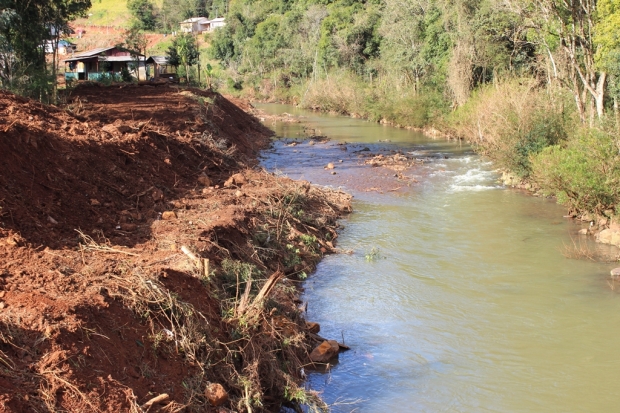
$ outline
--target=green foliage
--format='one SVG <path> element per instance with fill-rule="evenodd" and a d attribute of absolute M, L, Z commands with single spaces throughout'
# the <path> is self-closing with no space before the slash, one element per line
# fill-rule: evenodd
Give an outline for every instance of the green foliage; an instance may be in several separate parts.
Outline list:
<path fill-rule="evenodd" d="M 478 150 L 496 160 L 500 166 L 514 172 L 521 177 L 528 177 L 531 172 L 531 156 L 542 151 L 545 147 L 557 144 L 565 140 L 573 121 L 564 110 L 566 97 L 562 94 L 551 95 L 537 88 L 534 83 L 525 79 L 515 79 L 482 89 L 473 96 L 469 102 L 450 116 L 448 122 L 456 134 L 472 142 Z"/>
<path fill-rule="evenodd" d="M 131 27 L 141 30 L 154 30 L 156 26 L 155 7 L 153 3 L 149 0 L 127 0 L 127 7 L 134 19 Z"/>
<path fill-rule="evenodd" d="M 122 81 L 125 82 L 131 82 L 132 80 L 132 76 L 130 72 L 126 66 L 123 66 L 121 69 L 121 73 L 120 73 Z"/>
<path fill-rule="evenodd" d="M 63 31 L 67 30 L 69 21 L 84 15 L 90 6 L 90 0 L 34 0 L 30 1 L 16 0 L 0 0 L 0 80 L 3 87 L 28 96 L 49 102 L 53 97 L 55 88 L 54 77 L 55 70 L 48 70 L 45 57 L 45 48 L 41 47 L 46 41 L 59 38 Z"/>
<path fill-rule="evenodd" d="M 614 127 L 586 128 L 578 130 L 575 137 L 564 146 L 556 145 L 546 148 L 537 156 L 533 157 L 533 165 L 534 177 L 536 181 L 546 193 L 557 196 L 559 202 L 574 210 L 601 213 L 606 210 L 616 208 L 620 203 L 620 140 Z"/>
<path fill-rule="evenodd" d="M 170 64 L 176 67 L 183 65 L 185 69 L 185 73 L 188 82 L 190 81 L 189 76 L 189 67 L 198 64 L 200 56 L 198 46 L 195 38 L 190 34 L 181 34 L 174 39 L 172 46 L 169 47 L 167 54 Z"/>

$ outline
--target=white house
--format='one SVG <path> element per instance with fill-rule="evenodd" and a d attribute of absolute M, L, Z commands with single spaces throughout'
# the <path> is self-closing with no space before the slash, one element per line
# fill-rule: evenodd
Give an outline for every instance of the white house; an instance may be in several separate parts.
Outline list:
<path fill-rule="evenodd" d="M 217 18 L 210 20 L 204 17 L 194 17 L 186 20 L 180 23 L 181 32 L 188 33 L 197 33 L 210 32 L 218 28 L 225 26 L 225 18 L 223 17 Z"/>
<path fill-rule="evenodd" d="M 226 25 L 224 16 L 219 18 L 216 18 L 208 21 L 204 23 L 201 23 L 202 29 L 202 31 L 206 31 L 209 32 Z"/>
<path fill-rule="evenodd" d="M 181 22 L 180 27 L 181 32 L 186 33 L 200 33 L 203 31 L 201 27 L 204 24 L 210 21 L 205 17 L 194 17 Z"/>

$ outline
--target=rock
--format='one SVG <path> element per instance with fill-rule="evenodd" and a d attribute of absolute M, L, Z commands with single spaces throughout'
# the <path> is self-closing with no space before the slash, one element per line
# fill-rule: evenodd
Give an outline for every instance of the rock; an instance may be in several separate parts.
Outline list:
<path fill-rule="evenodd" d="M 579 229 L 578 234 L 583 235 L 587 235 L 588 231 L 589 230 L 585 228 L 580 230 Z"/>
<path fill-rule="evenodd" d="M 326 169 L 333 169 L 335 168 L 334 164 L 330 162 L 330 163 L 327 164 L 325 168 Z"/>
<path fill-rule="evenodd" d="M 109 134 L 114 135 L 119 132 L 115 125 L 111 124 L 107 124 L 100 129 L 103 131 L 109 133 Z"/>
<path fill-rule="evenodd" d="M 603 217 L 598 219 L 598 225 L 599 227 L 603 227 L 607 225 L 608 221 L 608 219 Z"/>
<path fill-rule="evenodd" d="M 116 130 L 117 129 L 119 133 L 123 134 L 128 133 L 132 131 L 132 128 L 126 125 L 120 125 L 116 126 Z"/>
<path fill-rule="evenodd" d="M 211 181 L 209 177 L 205 174 L 203 174 L 198 177 L 198 182 L 202 185 L 207 187 L 211 185 Z"/>
<path fill-rule="evenodd" d="M 612 277 L 620 277 L 620 267 L 616 268 L 615 268 L 610 271 Z"/>
<path fill-rule="evenodd" d="M 228 399 L 228 394 L 222 385 L 218 383 L 208 383 L 205 389 L 205 396 L 209 402 L 213 406 L 219 406 L 225 403 Z"/>
<path fill-rule="evenodd" d="M 178 217 L 174 211 L 165 211 L 164 213 L 163 211 L 161 218 L 164 220 L 172 220 Z"/>
<path fill-rule="evenodd" d="M 617 221 L 617 219 L 612 219 L 610 225 L 609 224 L 609 229 L 613 231 L 616 231 L 620 232 L 620 222 Z"/>
<path fill-rule="evenodd" d="M 164 196 L 164 195 L 163 191 L 157 188 L 155 188 L 152 193 L 151 195 L 154 200 L 157 201 L 163 200 Z"/>
<path fill-rule="evenodd" d="M 331 171 L 331 175 L 336 175 L 337 173 L 335 171 Z"/>
<path fill-rule="evenodd" d="M 320 332 L 320 324 L 315 322 L 306 322 L 306 326 L 307 330 L 311 333 L 316 334 Z"/>
<path fill-rule="evenodd" d="M 59 222 L 50 216 L 48 216 L 48 221 L 53 224 L 55 225 L 59 224 L 57 223 Z"/>
<path fill-rule="evenodd" d="M 90 199 L 90 202 L 91 206 L 99 206 L 102 204 L 96 199 Z"/>
<path fill-rule="evenodd" d="M 236 198 L 237 197 L 241 197 L 243 194 L 243 192 L 239 190 L 238 189 L 235 193 Z"/>
<path fill-rule="evenodd" d="M 224 183 L 224 187 L 230 187 L 234 185 L 239 186 L 241 186 L 247 183 L 246 179 L 245 178 L 241 173 L 238 173 L 233 175 Z"/>
<path fill-rule="evenodd" d="M 4 309 L 5 307 L 6 306 L 4 302 L 0 302 L 0 309 Z"/>
<path fill-rule="evenodd" d="M 137 229 L 137 225 L 132 223 L 124 223 L 122 224 L 121 225 L 121 229 L 122 231 L 131 232 L 135 231 Z"/>
<path fill-rule="evenodd" d="M 338 343 L 334 340 L 327 340 L 322 343 L 313 350 L 310 355 L 310 360 L 315 363 L 326 363 L 337 356 L 339 352 L 339 347 Z"/>
<path fill-rule="evenodd" d="M 585 213 L 580 217 L 581 221 L 584 221 L 589 222 L 593 220 L 593 218 L 591 214 Z"/>
<path fill-rule="evenodd" d="M 610 244 L 613 232 L 609 229 L 606 229 L 597 234 L 596 238 L 598 242 L 606 244 Z"/>
<path fill-rule="evenodd" d="M 620 232 L 613 231 L 612 234 L 610 242 L 612 245 L 620 247 Z"/>

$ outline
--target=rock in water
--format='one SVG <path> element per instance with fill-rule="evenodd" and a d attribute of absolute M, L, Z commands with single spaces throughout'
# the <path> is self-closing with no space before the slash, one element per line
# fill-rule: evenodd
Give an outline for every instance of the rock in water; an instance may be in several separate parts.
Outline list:
<path fill-rule="evenodd" d="M 222 385 L 218 383 L 208 383 L 205 389 L 205 396 L 209 402 L 213 406 L 219 406 L 225 403 L 228 399 L 228 394 Z"/>
<path fill-rule="evenodd" d="M 339 351 L 339 347 L 338 343 L 334 340 L 327 340 L 322 343 L 313 350 L 310 355 L 310 360 L 315 363 L 326 363 L 330 360 L 337 356 Z"/>
<path fill-rule="evenodd" d="M 615 277 L 620 277 L 620 267 L 616 268 L 615 268 L 610 271 L 612 277 L 617 278 Z"/>
<path fill-rule="evenodd" d="M 319 323 L 313 322 L 306 322 L 306 326 L 307 330 L 311 333 L 318 334 L 320 331 L 320 327 Z"/>

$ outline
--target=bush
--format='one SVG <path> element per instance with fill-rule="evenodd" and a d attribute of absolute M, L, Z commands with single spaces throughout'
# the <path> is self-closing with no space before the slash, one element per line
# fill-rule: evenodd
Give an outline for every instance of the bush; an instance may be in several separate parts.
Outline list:
<path fill-rule="evenodd" d="M 578 131 L 574 138 L 569 141 L 565 146 L 556 145 L 546 148 L 538 155 L 532 158 L 534 179 L 548 195 L 556 195 L 559 203 L 566 204 L 572 211 L 581 212 L 585 211 L 599 214 L 608 209 L 615 209 L 620 202 L 620 140 L 612 129 L 598 128 L 585 128 Z"/>
<path fill-rule="evenodd" d="M 456 134 L 472 143 L 477 150 L 496 160 L 499 165 L 524 178 L 530 175 L 532 168 L 530 158 L 547 147 L 558 144 L 567 139 L 567 131 L 573 122 L 564 110 L 566 97 L 560 94 L 552 96 L 549 91 L 536 88 L 532 80 L 514 80 L 487 87 L 475 94 L 466 105 L 460 108 L 449 118 L 448 122 Z"/>

